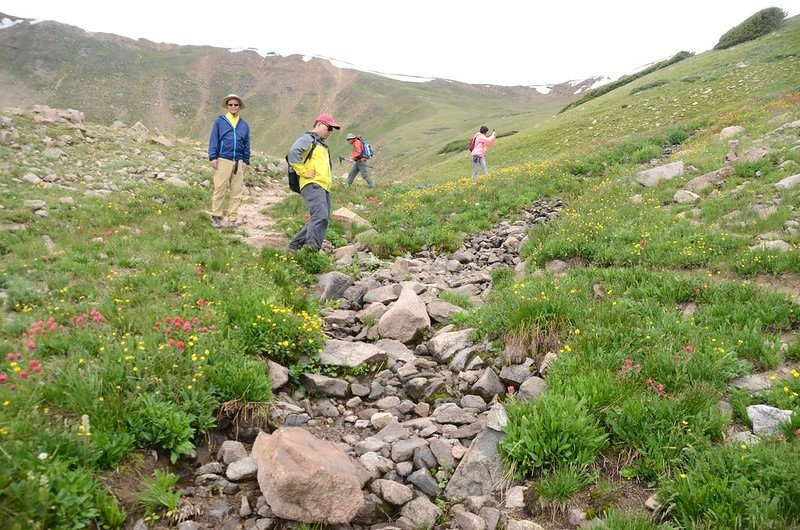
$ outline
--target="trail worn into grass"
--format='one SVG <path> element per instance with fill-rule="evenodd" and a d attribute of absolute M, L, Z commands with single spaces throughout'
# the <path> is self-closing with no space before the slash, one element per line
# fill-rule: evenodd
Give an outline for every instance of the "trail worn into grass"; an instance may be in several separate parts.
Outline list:
<path fill-rule="evenodd" d="M 289 193 L 282 182 L 270 182 L 257 189 L 250 189 L 250 196 L 241 206 L 239 210 L 240 218 L 244 220 L 244 224 L 239 230 L 242 234 L 241 240 L 259 250 L 265 247 L 285 248 L 288 243 L 287 237 L 276 229 L 275 220 L 266 212 L 271 206 L 283 200 Z"/>

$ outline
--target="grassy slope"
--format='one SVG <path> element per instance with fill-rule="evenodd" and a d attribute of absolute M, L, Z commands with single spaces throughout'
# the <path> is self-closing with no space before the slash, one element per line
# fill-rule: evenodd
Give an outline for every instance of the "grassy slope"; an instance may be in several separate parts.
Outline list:
<path fill-rule="evenodd" d="M 800 78 L 798 66 L 798 20 L 793 18 L 781 32 L 728 50 L 707 52 L 649 76 L 577 108 L 553 117 L 498 142 L 489 152 L 487 159 L 492 173 L 473 187 L 460 179 L 469 175 L 471 164 L 467 152 L 442 155 L 407 179 L 402 186 L 391 186 L 382 197 L 385 206 L 366 206 L 365 216 L 372 217 L 385 235 L 380 244 L 396 240 L 408 241 L 408 249 L 430 244 L 447 247 L 458 241 L 458 233 L 472 231 L 523 207 L 537 197 L 554 195 L 577 196 L 602 182 L 601 177 L 623 178 L 629 185 L 629 194 L 636 193 L 632 175 L 661 152 L 650 150 L 660 137 L 666 137 L 670 129 L 678 127 L 693 135 L 670 160 L 681 159 L 698 170 L 678 183 L 698 174 L 720 168 L 728 145 L 715 136 L 722 127 L 738 124 L 748 127 L 748 138 L 755 138 L 793 115 Z M 630 91 L 656 79 L 666 79 L 667 84 L 630 95 Z M 434 215 L 435 223 L 426 217 L 417 222 L 411 213 L 421 209 Z M 340 196 L 343 202 L 358 201 L 358 193 L 343 191 Z M 750 146 L 746 137 L 741 150 Z M 455 240 L 445 232 L 457 234 Z"/>

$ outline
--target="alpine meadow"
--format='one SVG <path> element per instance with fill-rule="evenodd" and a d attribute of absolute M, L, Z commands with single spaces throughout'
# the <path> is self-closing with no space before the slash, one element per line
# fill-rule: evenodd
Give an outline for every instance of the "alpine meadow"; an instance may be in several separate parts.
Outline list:
<path fill-rule="evenodd" d="M 597 88 L 587 79 L 576 92 L 564 83 L 545 96 L 529 87 L 493 87 L 450 82 L 409 83 L 337 68 L 329 63 L 124 39 L 49 22 L 0 28 L 0 432 L 0 527 L 11 529 L 475 529 L 790 529 L 800 525 L 800 19 L 770 7 L 722 35 L 716 48 L 696 55 L 686 52 Z M 304 199 L 287 187 L 285 151 L 321 111 L 333 113 L 343 129 L 331 132 L 333 212 L 322 252 L 287 250 L 288 239 L 306 224 Z M 208 163 L 208 129 L 229 92 L 241 95 L 254 146 L 242 210 L 243 226 L 215 229 L 209 220 L 214 174 Z M 368 163 L 376 187 L 346 182 L 349 132 L 365 135 L 376 151 Z M 499 136 L 487 154 L 490 174 L 471 179 L 470 137 L 486 122 Z M 229 65 L 233 80 L 207 76 L 213 65 Z"/>

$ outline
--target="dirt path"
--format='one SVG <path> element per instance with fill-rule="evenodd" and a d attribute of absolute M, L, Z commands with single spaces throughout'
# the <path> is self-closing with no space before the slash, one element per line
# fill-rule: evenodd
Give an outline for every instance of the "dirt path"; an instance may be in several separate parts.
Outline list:
<path fill-rule="evenodd" d="M 283 200 L 290 193 L 282 183 L 274 182 L 262 187 L 261 191 L 250 190 L 250 197 L 244 201 L 239 210 L 240 217 L 246 223 L 236 231 L 243 242 L 253 246 L 259 250 L 266 246 L 278 248 L 286 248 L 289 239 L 275 229 L 275 221 L 264 211 L 269 207 Z"/>

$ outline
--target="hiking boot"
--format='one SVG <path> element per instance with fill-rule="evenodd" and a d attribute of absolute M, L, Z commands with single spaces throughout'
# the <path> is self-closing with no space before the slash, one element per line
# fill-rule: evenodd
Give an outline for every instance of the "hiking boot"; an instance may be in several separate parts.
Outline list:
<path fill-rule="evenodd" d="M 223 224 L 222 217 L 216 216 L 212 216 L 211 219 L 212 225 L 213 227 L 218 229 L 223 228 Z"/>

